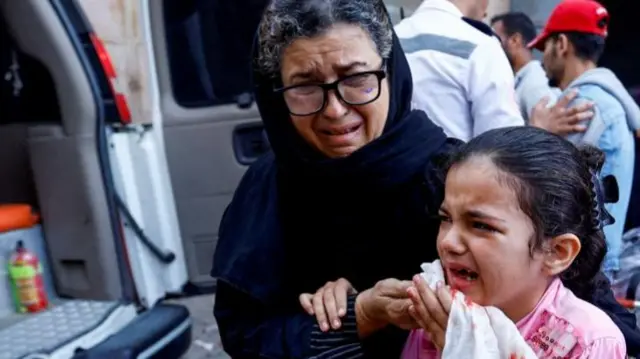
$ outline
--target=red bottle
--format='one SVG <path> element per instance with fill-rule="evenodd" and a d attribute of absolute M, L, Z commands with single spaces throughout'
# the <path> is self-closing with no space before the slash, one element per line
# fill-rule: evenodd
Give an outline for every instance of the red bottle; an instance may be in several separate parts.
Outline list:
<path fill-rule="evenodd" d="M 18 241 L 15 251 L 11 257 L 9 266 L 9 270 L 18 312 L 22 313 L 27 312 L 33 313 L 41 311 L 48 307 L 48 302 L 43 280 L 41 264 L 36 254 L 25 248 L 23 241 Z"/>

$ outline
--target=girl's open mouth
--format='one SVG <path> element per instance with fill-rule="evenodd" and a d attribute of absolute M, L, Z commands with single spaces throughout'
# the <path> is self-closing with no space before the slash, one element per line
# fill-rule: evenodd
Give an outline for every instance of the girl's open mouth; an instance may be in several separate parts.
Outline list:
<path fill-rule="evenodd" d="M 471 271 L 467 269 L 459 269 L 457 270 L 452 270 L 453 273 L 457 276 L 468 281 L 474 281 L 478 279 L 478 274 L 475 272 Z"/>
<path fill-rule="evenodd" d="M 472 287 L 476 283 L 479 278 L 479 274 L 476 272 L 466 268 L 448 268 L 446 269 L 448 283 L 451 288 L 459 290 L 464 292 Z"/>

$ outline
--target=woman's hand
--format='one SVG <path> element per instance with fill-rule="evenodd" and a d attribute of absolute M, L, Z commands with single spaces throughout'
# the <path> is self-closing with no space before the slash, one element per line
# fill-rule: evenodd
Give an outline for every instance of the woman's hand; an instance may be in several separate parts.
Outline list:
<path fill-rule="evenodd" d="M 374 287 L 360 293 L 356 299 L 355 307 L 358 329 L 362 338 L 388 325 L 392 324 L 404 329 L 411 329 L 419 327 L 408 312 L 408 307 L 412 304 L 407 291 L 413 284 L 409 281 L 401 281 L 394 279 L 387 279 L 377 283 Z M 342 323 L 340 319 L 346 314 L 347 295 L 358 293 L 346 279 L 340 279 L 334 282 L 328 282 L 314 294 L 307 293 L 300 295 L 299 300 L 305 311 L 311 315 L 315 315 L 321 330 L 327 332 L 330 328 L 339 329 Z"/>
<path fill-rule="evenodd" d="M 431 290 L 425 280 L 420 275 L 414 277 L 414 286 L 409 288 L 408 291 L 412 304 L 409 308 L 409 312 L 421 328 L 430 334 L 432 343 L 441 350 L 444 348 L 445 342 L 447 324 L 452 302 L 452 296 L 450 291 L 446 288 L 442 282 L 438 283 L 436 291 Z"/>
<path fill-rule="evenodd" d="M 419 327 L 411 316 L 408 310 L 412 303 L 407 291 L 412 285 L 412 281 L 400 281 L 396 279 L 387 279 L 377 283 L 374 287 L 360 293 L 356 299 L 355 307 L 359 334 L 361 339 L 384 327 L 391 324 L 403 329 L 411 329 Z"/>
<path fill-rule="evenodd" d="M 353 287 L 350 282 L 343 278 L 333 282 L 328 282 L 314 294 L 305 293 L 300 295 L 299 300 L 305 311 L 311 315 L 315 315 L 320 328 L 324 332 L 328 331 L 330 327 L 334 329 L 339 329 L 341 325 L 341 318 L 346 314 L 347 306 L 347 296 L 350 294 L 356 294 L 357 292 Z"/>

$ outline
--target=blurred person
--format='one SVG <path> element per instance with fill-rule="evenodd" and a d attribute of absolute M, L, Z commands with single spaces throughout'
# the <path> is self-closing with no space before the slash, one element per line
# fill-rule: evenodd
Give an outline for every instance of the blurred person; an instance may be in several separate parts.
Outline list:
<path fill-rule="evenodd" d="M 590 102 L 594 104 L 594 116 L 588 123 L 588 128 L 584 133 L 568 135 L 568 139 L 577 144 L 590 144 L 599 148 L 607 155 L 602 171 L 602 176 L 612 175 L 617 179 L 619 186 L 619 199 L 617 203 L 607 204 L 607 209 L 615 219 L 615 223 L 604 229 L 608 250 L 602 269 L 610 279 L 615 278 L 615 273 L 620 269 L 619 262 L 625 220 L 629 203 L 634 171 L 635 151 L 633 131 L 640 127 L 640 109 L 619 80 L 609 69 L 597 67 L 597 63 L 604 50 L 609 20 L 608 11 L 598 2 L 591 0 L 565 0 L 553 10 L 541 34 L 527 46 L 544 52 L 543 63 L 550 85 L 558 87 L 565 92 L 572 89 L 579 91 L 575 103 Z"/>
<path fill-rule="evenodd" d="M 411 16 L 403 20 L 395 27 L 408 60 L 414 81 L 413 107 L 422 110 L 450 136 L 466 141 L 489 129 L 524 124 L 514 97 L 513 75 L 500 45 L 492 35 L 489 27 L 479 22 L 485 17 L 489 0 L 425 0 Z"/>
<path fill-rule="evenodd" d="M 515 74 L 515 91 L 522 116 L 527 121 L 536 105 L 543 99 L 548 98 L 548 105 L 553 105 L 561 93 L 559 89 L 550 87 L 548 79 L 540 61 L 534 59 L 532 50 L 526 46 L 537 36 L 534 23 L 527 15 L 521 12 L 510 12 L 495 16 L 491 20 L 491 24 L 494 31 L 500 39 L 508 59 Z"/>
<path fill-rule="evenodd" d="M 506 56 L 490 27 L 481 21 L 486 15 L 489 0 L 425 0 L 413 14 L 399 23 L 395 28 L 407 57 L 414 81 L 413 108 L 424 111 L 434 123 L 442 127 L 447 135 L 466 141 L 490 129 L 525 124 L 517 102 L 514 87 L 514 76 Z M 559 134 L 571 133 L 583 130 L 578 121 L 589 115 L 587 106 L 571 109 L 569 115 L 561 112 L 562 102 L 554 112 L 537 111 L 529 123 Z M 553 115 L 563 114 L 561 121 Z"/>

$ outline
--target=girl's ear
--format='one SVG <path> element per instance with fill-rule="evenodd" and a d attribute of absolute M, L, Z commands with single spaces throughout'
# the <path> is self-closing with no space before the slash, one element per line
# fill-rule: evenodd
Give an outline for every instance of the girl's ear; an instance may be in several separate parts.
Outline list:
<path fill-rule="evenodd" d="M 567 233 L 553 238 L 547 243 L 548 247 L 544 260 L 544 269 L 548 275 L 553 276 L 560 274 L 570 266 L 577 256 L 581 249 L 581 244 L 579 239 L 575 234 Z"/>

